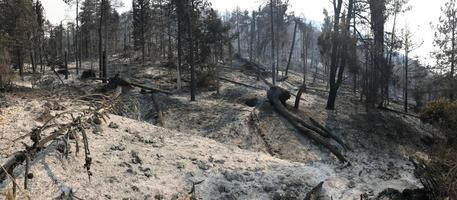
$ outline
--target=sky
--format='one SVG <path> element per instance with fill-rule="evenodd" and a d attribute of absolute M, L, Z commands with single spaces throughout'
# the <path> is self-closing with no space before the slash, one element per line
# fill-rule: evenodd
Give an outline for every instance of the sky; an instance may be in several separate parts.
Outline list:
<path fill-rule="evenodd" d="M 433 41 L 434 31 L 429 23 L 436 23 L 441 13 L 440 8 L 447 0 L 435 0 L 431 1 L 423 0 L 410 0 L 408 4 L 412 6 L 412 10 L 403 15 L 399 16 L 397 25 L 398 29 L 404 28 L 407 21 L 409 27 L 414 34 L 413 38 L 414 42 L 423 44 L 418 49 L 411 53 L 414 57 L 416 55 L 418 56 L 428 63 L 433 62 L 430 58 L 430 52 L 434 50 L 433 45 Z M 310 20 L 317 22 L 322 21 L 323 17 L 322 11 L 326 7 L 330 12 L 332 9 L 332 5 L 330 0 L 289 0 L 291 6 L 289 11 L 293 11 L 296 15 L 303 16 Z M 45 9 L 46 15 L 51 22 L 55 24 L 59 23 L 63 20 L 73 20 L 75 15 L 74 6 L 69 6 L 63 3 L 63 0 L 42 0 Z M 258 9 L 259 5 L 264 5 L 265 0 L 209 0 L 212 4 L 214 8 L 218 10 L 222 13 L 228 10 L 232 10 L 238 6 L 243 10 L 249 10 Z M 121 0 L 125 6 L 117 9 L 121 12 L 128 11 L 131 7 L 131 0 Z M 386 25 L 386 30 L 390 31 L 392 28 L 391 22 Z"/>

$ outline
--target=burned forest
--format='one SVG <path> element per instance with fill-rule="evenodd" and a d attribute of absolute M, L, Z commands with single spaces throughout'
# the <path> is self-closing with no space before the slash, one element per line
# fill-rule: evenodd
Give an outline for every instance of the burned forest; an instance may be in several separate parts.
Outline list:
<path fill-rule="evenodd" d="M 102 199 L 210 200 L 214 199 L 269 200 L 457 200 L 457 0 L 424 1 L 420 0 L 331 0 L 323 1 L 299 0 L 0 0 L 0 199 L 10 200 L 29 199 L 45 200 Z"/>

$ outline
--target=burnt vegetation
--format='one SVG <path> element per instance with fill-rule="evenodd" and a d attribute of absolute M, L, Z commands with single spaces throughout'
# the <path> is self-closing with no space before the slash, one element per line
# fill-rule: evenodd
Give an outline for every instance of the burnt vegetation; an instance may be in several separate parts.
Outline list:
<path fill-rule="evenodd" d="M 391 165 L 414 166 L 414 178 L 421 183 L 414 188 L 384 188 L 376 194 L 371 190 L 359 194 L 361 199 L 457 199 L 457 104 L 455 99 L 457 90 L 456 63 L 457 6 L 455 0 L 448 0 L 441 6 L 441 16 L 433 25 L 436 31 L 433 40 L 434 50 L 430 52 L 436 63 L 411 55 L 424 44 L 407 24 L 400 26 L 403 14 L 410 12 L 415 5 L 407 0 L 332 0 L 328 4 L 319 23 L 290 11 L 293 6 L 288 0 L 263 0 L 255 11 L 239 8 L 223 13 L 213 8 L 210 0 L 63 0 L 72 11 L 70 17 L 57 23 L 48 21 L 42 0 L 0 0 L 0 104 L 0 109 L 14 106 L 14 98 L 45 100 L 51 102 L 36 120 L 37 124 L 21 136 L 7 134 L 8 130 L 2 130 L 1 140 L 9 141 L 0 146 L 0 191 L 12 188 L 4 194 L 7 199 L 15 199 L 22 194 L 33 200 L 33 195 L 26 192 L 34 175 L 29 170 L 42 155 L 54 151 L 67 158 L 83 150 L 84 165 L 89 181 L 93 175 L 90 167 L 97 158 L 91 156 L 90 130 L 98 131 L 103 123 L 116 130 L 124 124 L 108 123 L 110 115 L 119 115 L 177 131 L 198 132 L 202 136 L 250 151 L 262 152 L 274 157 L 306 164 L 320 161 L 348 174 L 348 188 L 355 189 L 366 182 L 353 183 L 357 173 L 360 178 L 367 164 L 362 155 L 374 156 L 388 152 L 395 161 L 408 159 L 407 164 L 399 162 Z M 265 190 L 269 199 L 320 199 L 323 187 L 330 193 L 335 191 L 325 180 L 313 181 L 314 188 L 309 188 L 310 183 L 292 192 Z M 192 188 L 182 199 L 198 199 L 196 188 L 207 184 L 202 180 L 191 180 Z M 205 171 L 211 168 L 193 158 L 192 163 Z M 131 4 L 131 10 L 123 13 L 118 12 L 125 2 Z M 315 160 L 300 154 L 310 154 L 323 151 Z M 70 199 L 79 198 L 70 191 L 61 193 Z M 71 108 L 60 107 L 59 100 L 71 103 Z M 425 152 L 426 156 L 415 157 L 413 152 Z M 220 193 L 229 193 L 228 188 L 217 188 Z M 133 150 L 138 161 L 133 164 L 142 164 L 139 156 Z M 281 144 L 284 140 L 291 138 L 293 142 Z M 16 181 L 22 176 L 23 187 Z M 292 153 L 290 144 L 297 145 Z M 230 196 L 241 199 L 246 196 Z M 0 126 L 4 125 L 0 117 Z"/>

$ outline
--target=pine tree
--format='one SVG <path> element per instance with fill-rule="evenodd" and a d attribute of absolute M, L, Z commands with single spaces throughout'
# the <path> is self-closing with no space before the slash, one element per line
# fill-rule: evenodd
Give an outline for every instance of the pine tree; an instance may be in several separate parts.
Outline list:
<path fill-rule="evenodd" d="M 448 74 L 448 83 L 449 88 L 447 90 L 448 96 L 451 100 L 455 98 L 455 73 L 456 57 L 457 49 L 456 51 L 457 22 L 457 11 L 456 0 L 449 0 L 441 9 L 442 15 L 439 19 L 439 24 L 436 25 L 436 31 L 435 36 L 434 43 L 440 50 L 434 53 L 437 63 L 437 69 L 442 73 Z"/>
<path fill-rule="evenodd" d="M 145 59 L 145 52 L 146 34 L 148 33 L 149 29 L 147 24 L 150 17 L 150 1 L 148 0 L 133 0 L 133 6 L 132 4 L 133 14 L 133 30 L 134 46 L 135 50 L 141 50 L 142 54 L 142 61 L 144 65 Z"/>

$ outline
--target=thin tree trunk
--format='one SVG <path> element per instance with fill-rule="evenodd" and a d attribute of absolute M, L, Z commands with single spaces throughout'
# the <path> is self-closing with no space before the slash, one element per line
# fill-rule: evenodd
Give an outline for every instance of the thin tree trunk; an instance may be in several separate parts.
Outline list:
<path fill-rule="evenodd" d="M 177 40 L 178 56 L 177 77 L 177 89 L 180 90 L 181 90 L 182 85 L 181 80 L 182 59 L 182 30 L 183 32 L 182 24 L 183 16 L 182 16 L 184 9 L 182 8 L 183 4 L 182 0 L 175 0 L 177 12 L 177 36 L 178 34 Z"/>
<path fill-rule="evenodd" d="M 455 80 L 454 80 L 455 62 L 455 50 L 456 36 L 455 38 L 456 32 L 456 27 L 454 22 L 452 29 L 451 48 L 451 59 L 450 64 L 451 62 L 450 79 L 450 84 L 449 93 L 450 91 L 449 98 L 452 100 L 454 100 L 454 95 L 455 89 L 454 84 Z"/>
<path fill-rule="evenodd" d="M 99 76 L 100 78 L 104 78 L 103 75 L 103 41 L 102 28 L 104 21 L 103 17 L 104 15 L 104 8 L 105 0 L 101 0 L 100 11 L 100 17 L 98 33 L 99 39 L 99 45 L 98 49 L 99 57 Z"/>
<path fill-rule="evenodd" d="M 34 56 L 34 52 L 33 49 L 30 53 L 30 56 L 32 68 L 33 75 L 34 74 L 36 73 L 36 68 Z"/>
<path fill-rule="evenodd" d="M 188 24 L 189 44 L 189 63 L 191 70 L 191 101 L 195 101 L 196 89 L 195 71 L 194 58 L 193 59 L 194 53 L 194 49 L 193 38 L 192 29 L 193 31 L 192 25 L 193 19 L 192 21 L 193 2 L 193 0 L 189 0 L 191 1 L 189 5 L 188 12 Z"/>
<path fill-rule="evenodd" d="M 103 52 L 103 63 L 102 61 L 103 67 L 103 75 L 104 79 L 107 79 L 108 78 L 107 73 L 107 55 L 105 49 Z"/>
<path fill-rule="evenodd" d="M 274 22 L 273 10 L 274 10 L 273 0 L 270 0 L 270 9 L 271 27 L 271 44 L 272 68 L 272 84 L 275 85 L 276 85 L 276 77 L 275 60 L 275 39 Z"/>
<path fill-rule="evenodd" d="M 17 51 L 17 59 L 19 70 L 20 77 L 23 78 L 23 71 L 24 71 L 23 69 L 24 65 L 23 67 L 22 51 L 20 48 L 17 48 L 16 53 Z"/>
<path fill-rule="evenodd" d="M 68 68 L 68 64 L 67 60 L 68 58 L 68 54 L 66 50 L 64 53 L 64 59 L 65 73 L 65 79 L 68 79 L 68 75 L 69 73 Z"/>
<path fill-rule="evenodd" d="M 251 28 L 250 32 L 251 32 L 250 42 L 249 51 L 249 59 L 252 63 L 253 59 L 253 54 L 254 44 L 255 36 L 256 16 L 255 11 L 252 11 L 252 15 Z"/>
<path fill-rule="evenodd" d="M 327 102 L 326 109 L 330 110 L 334 110 L 335 108 L 335 102 L 337 94 L 337 90 L 336 78 L 338 67 L 338 41 L 335 35 L 332 39 L 332 43 L 333 43 L 332 47 L 331 56 L 330 77 L 329 83 L 330 85 L 330 89 Z M 342 0 L 338 0 L 337 3 L 335 0 L 334 3 L 335 14 L 334 19 L 334 27 L 333 25 L 334 34 L 339 34 L 339 29 L 340 15 L 342 4 Z"/>
<path fill-rule="evenodd" d="M 236 25 L 238 35 L 237 42 L 238 52 L 238 54 L 241 58 L 241 40 L 240 42 L 241 35 L 239 25 L 240 17 L 238 11 L 237 13 L 237 18 L 236 16 L 237 20 Z"/>
<path fill-rule="evenodd" d="M 296 37 L 296 34 L 298 25 L 298 21 L 296 20 L 295 19 L 295 24 L 293 36 L 291 48 L 289 55 L 288 61 L 285 73 L 286 78 L 288 76 L 288 72 L 290 65 L 294 49 Z"/>
<path fill-rule="evenodd" d="M 78 76 L 80 67 L 81 67 L 79 62 L 81 58 L 81 54 L 79 46 L 79 40 L 78 42 L 79 36 L 78 32 L 79 28 L 79 0 L 76 0 L 76 22 L 75 39 L 75 47 L 76 53 L 75 51 L 76 69 L 76 73 Z"/>
<path fill-rule="evenodd" d="M 405 80 L 404 95 L 404 109 L 405 113 L 408 112 L 408 58 L 408 49 L 406 49 L 405 52 L 405 78 L 404 76 Z"/>

